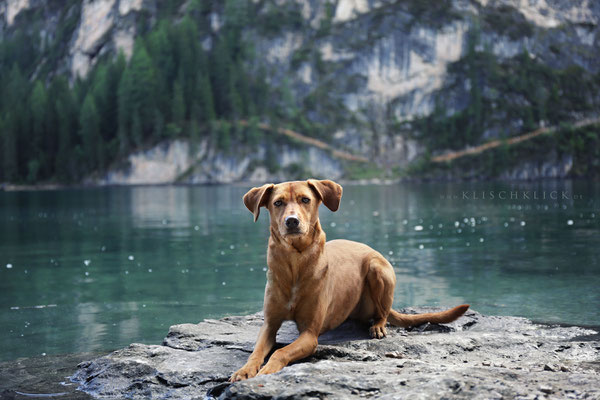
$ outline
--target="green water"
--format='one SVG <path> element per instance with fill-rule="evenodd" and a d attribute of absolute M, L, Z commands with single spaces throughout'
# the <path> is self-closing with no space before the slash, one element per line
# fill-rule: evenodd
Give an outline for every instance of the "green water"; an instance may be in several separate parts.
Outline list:
<path fill-rule="evenodd" d="M 0 192 L 0 324 L 4 334 L 0 346 L 0 361 L 22 357 L 110 350 L 136 342 L 160 344 L 170 325 L 260 310 L 265 280 L 268 215 L 264 212 L 256 225 L 240 200 L 247 186 L 165 186 L 63 190 L 35 192 Z M 539 321 L 600 325 L 600 186 L 597 182 L 546 182 L 525 184 L 402 184 L 390 186 L 345 186 L 341 209 L 335 214 L 321 207 L 321 221 L 329 239 L 346 238 L 364 242 L 385 254 L 395 267 L 398 278 L 394 306 L 421 305 L 448 306 L 468 302 L 481 313 L 525 316 Z M 482 192 L 494 191 L 495 199 L 480 199 Z M 547 199 L 532 199 L 534 190 L 540 198 L 545 192 Z M 522 191 L 529 191 L 529 199 L 523 197 Z"/>

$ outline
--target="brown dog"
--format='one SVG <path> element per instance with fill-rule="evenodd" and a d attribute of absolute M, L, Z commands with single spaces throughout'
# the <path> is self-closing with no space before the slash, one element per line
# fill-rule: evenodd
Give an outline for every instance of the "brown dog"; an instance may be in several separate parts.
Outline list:
<path fill-rule="evenodd" d="M 266 207 L 270 214 L 270 233 L 267 256 L 268 269 L 264 300 L 264 320 L 254 350 L 245 365 L 231 376 L 231 381 L 239 381 L 259 375 L 278 372 L 289 363 L 311 355 L 316 349 L 319 335 L 338 326 L 348 318 L 372 322 L 370 333 L 373 338 L 383 338 L 386 334 L 386 321 L 395 326 L 408 327 L 428 322 L 447 323 L 455 320 L 465 313 L 469 306 L 462 305 L 443 312 L 414 315 L 401 314 L 391 309 L 396 280 L 393 267 L 381 254 L 364 244 L 346 240 L 327 241 L 319 222 L 318 209 L 321 202 L 333 212 L 338 209 L 342 195 L 342 187 L 331 180 L 308 180 L 265 185 L 250 190 L 243 198 L 245 206 L 253 213 L 256 222 L 261 207 Z M 284 320 L 294 320 L 301 334 L 294 342 L 274 352 L 266 364 L 261 368 L 264 360 L 274 346 L 277 332 Z"/>

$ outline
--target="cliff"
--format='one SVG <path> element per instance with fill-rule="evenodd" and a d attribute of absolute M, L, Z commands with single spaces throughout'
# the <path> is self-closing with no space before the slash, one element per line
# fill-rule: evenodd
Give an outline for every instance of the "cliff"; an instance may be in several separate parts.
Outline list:
<path fill-rule="evenodd" d="M 220 183 L 282 181 L 288 179 L 302 179 L 309 176 L 338 179 L 344 175 L 343 165 L 342 161 L 332 156 L 330 152 L 310 146 L 287 143 L 268 146 L 263 144 L 233 152 L 221 150 L 212 146 L 207 139 L 197 144 L 185 139 L 164 142 L 147 150 L 136 151 L 128 156 L 126 166 L 112 169 L 100 177 L 92 177 L 88 183 L 125 185 L 134 184 L 163 184 L 174 183 L 207 184 Z M 271 161 L 268 163 L 264 161 L 267 156 L 267 152 L 271 152 L 268 157 Z"/>
<path fill-rule="evenodd" d="M 142 121 L 142 125 L 166 124 L 166 135 L 131 145 L 125 154 L 115 150 L 105 163 L 91 164 L 93 180 L 116 183 L 139 182 L 139 167 L 149 170 L 173 156 L 178 160 L 157 176 L 156 182 L 178 181 L 205 182 L 284 176 L 287 168 L 323 175 L 354 177 L 363 175 L 397 177 L 411 173 L 407 167 L 434 155 L 524 133 L 546 124 L 573 123 L 585 117 L 596 117 L 600 102 L 600 46 L 599 31 L 600 5 L 592 1 L 547 0 L 532 2 L 517 0 L 451 0 L 432 3 L 409 0 L 311 0 L 219 2 L 132 0 L 94 0 L 55 2 L 40 0 L 9 0 L 0 5 L 0 36 L 7 43 L 24 31 L 42 40 L 40 61 L 28 79 L 49 79 L 62 74 L 72 82 L 88 79 L 97 67 L 122 52 L 128 60 L 140 38 L 148 39 L 164 19 L 177 26 L 189 14 L 199 25 L 193 40 L 217 58 L 208 61 L 218 63 L 218 47 L 233 23 L 248 54 L 238 61 L 249 78 L 263 79 L 267 88 L 264 110 L 277 110 L 277 116 L 260 114 L 255 116 L 321 139 L 335 147 L 373 160 L 371 164 L 349 165 L 316 149 L 297 148 L 295 143 L 280 143 L 269 149 L 272 135 L 250 144 L 217 146 L 214 126 L 203 131 L 214 140 L 201 139 L 200 150 L 190 150 L 186 156 L 177 155 L 195 127 L 179 121 L 168 111 L 155 121 Z M 533 160 L 519 159 L 488 176 L 521 177 Z M 560 153 L 547 169 L 567 170 L 566 177 L 575 174 L 563 160 L 573 157 L 574 149 L 554 148 Z M 220 119 L 238 119 L 225 107 Z M 194 118 L 192 109 L 185 108 L 184 118 Z M 459 167 L 453 176 L 461 177 L 466 170 Z M 265 166 L 269 163 L 280 165 L 281 171 Z M 595 130 L 591 146 L 599 141 Z M 135 124 L 130 121 L 127 129 L 135 130 Z M 177 86 L 168 85 L 174 96 Z"/>

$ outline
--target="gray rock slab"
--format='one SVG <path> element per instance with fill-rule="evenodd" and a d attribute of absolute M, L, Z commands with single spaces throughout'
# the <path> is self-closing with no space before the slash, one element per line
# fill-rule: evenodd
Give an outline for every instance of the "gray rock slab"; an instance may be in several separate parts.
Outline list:
<path fill-rule="evenodd" d="M 388 327 L 389 336 L 381 340 L 369 339 L 367 326 L 350 321 L 320 337 L 318 349 L 313 356 L 289 366 L 278 373 L 231 384 L 227 381 L 231 373 L 243 365 L 252 349 L 262 321 L 262 313 L 172 326 L 162 345 L 134 344 L 103 357 L 81 363 L 72 379 L 79 385 L 79 390 L 98 398 L 219 399 L 361 398 L 365 397 L 386 399 L 415 398 L 481 399 L 506 398 L 600 398 L 600 340 L 596 331 L 588 328 L 537 324 L 523 318 L 486 316 L 470 310 L 464 317 L 448 325 L 427 324 L 410 329 Z M 278 347 L 294 341 L 298 333 L 293 323 L 285 323 L 277 337 Z M 410 308 L 403 312 L 429 312 L 431 308 Z"/>

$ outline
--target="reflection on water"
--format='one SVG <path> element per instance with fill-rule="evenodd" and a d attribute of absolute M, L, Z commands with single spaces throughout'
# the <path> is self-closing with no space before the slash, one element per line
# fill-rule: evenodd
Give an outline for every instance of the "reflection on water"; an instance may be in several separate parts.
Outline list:
<path fill-rule="evenodd" d="M 131 213 L 133 226 L 136 228 L 161 228 L 165 225 L 169 224 L 171 228 L 188 228 L 190 223 L 190 195 L 189 191 L 175 190 L 164 190 L 164 187 L 149 187 L 139 188 L 131 192 L 130 201 Z"/>
<path fill-rule="evenodd" d="M 8 193 L 0 193 L 0 322 L 6 333 L 0 348 L 0 360 L 27 356 L 113 349 L 133 342 L 160 343 L 170 325 L 235 314 L 254 312 L 261 308 L 265 281 L 266 242 L 268 237 L 268 215 L 264 212 L 256 225 L 241 201 L 245 186 L 165 186 Z M 520 315 L 538 320 L 595 325 L 600 324 L 600 297 L 599 236 L 598 186 L 587 182 L 550 181 L 541 183 L 405 184 L 389 186 L 345 186 L 341 209 L 335 214 L 322 207 L 321 221 L 329 239 L 346 238 L 367 243 L 384 254 L 393 263 L 398 277 L 394 307 L 410 305 L 453 305 L 468 302 L 484 313 Z"/>

